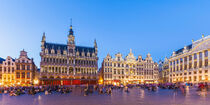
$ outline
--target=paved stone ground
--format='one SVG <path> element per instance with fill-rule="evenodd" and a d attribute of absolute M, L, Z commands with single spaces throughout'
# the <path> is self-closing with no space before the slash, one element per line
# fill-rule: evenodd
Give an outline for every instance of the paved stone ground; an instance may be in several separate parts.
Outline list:
<path fill-rule="evenodd" d="M 0 97 L 0 105 L 210 105 L 210 92 L 198 92 L 194 90 L 196 89 L 192 89 L 188 92 L 185 93 L 187 94 L 183 94 L 179 91 L 175 92 L 172 90 L 164 89 L 166 90 L 160 89 L 159 88 L 157 92 L 152 92 L 147 90 L 136 88 L 132 88 L 134 89 L 130 89 L 130 93 L 123 92 L 119 90 L 114 90 L 112 94 L 113 95 L 105 95 L 107 94 L 102 95 L 98 95 L 98 93 L 95 93 L 88 96 L 83 96 L 83 92 L 82 94 L 80 90 L 73 90 L 73 93 L 65 94 L 54 93 L 50 95 L 44 95 L 43 93 L 37 94 L 33 96 L 29 95 L 23 95 L 15 97 L 11 97 L 7 94 L 1 94 Z"/>

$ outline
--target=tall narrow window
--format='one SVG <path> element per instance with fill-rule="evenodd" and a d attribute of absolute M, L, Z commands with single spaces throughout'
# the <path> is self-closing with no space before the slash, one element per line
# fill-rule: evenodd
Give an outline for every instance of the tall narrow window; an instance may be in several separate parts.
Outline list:
<path fill-rule="evenodd" d="M 25 72 L 22 72 L 21 75 L 22 78 L 25 78 Z"/>
<path fill-rule="evenodd" d="M 197 54 L 195 52 L 194 56 L 194 60 L 198 59 L 197 58 Z"/>
<path fill-rule="evenodd" d="M 22 65 L 22 70 L 25 70 L 25 65 Z"/>
<path fill-rule="evenodd" d="M 20 72 L 16 72 L 16 78 L 20 78 Z"/>
<path fill-rule="evenodd" d="M 27 65 L 27 70 L 30 70 L 30 65 Z"/>
<path fill-rule="evenodd" d="M 207 50 L 203 53 L 205 53 L 205 57 L 208 57 L 208 50 Z"/>
<path fill-rule="evenodd" d="M 27 72 L 27 79 L 31 78 L 30 77 L 30 72 Z"/>

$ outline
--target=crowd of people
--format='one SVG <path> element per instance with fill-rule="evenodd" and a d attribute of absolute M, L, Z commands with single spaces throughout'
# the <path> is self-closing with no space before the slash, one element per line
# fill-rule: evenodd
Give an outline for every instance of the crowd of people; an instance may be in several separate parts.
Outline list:
<path fill-rule="evenodd" d="M 35 94 L 43 92 L 44 94 L 45 92 L 45 95 L 51 94 L 53 91 L 56 92 L 63 94 L 64 93 L 68 93 L 72 91 L 72 88 L 71 87 L 63 86 L 34 86 L 26 87 L 19 86 L 15 87 L 1 87 L 0 90 L 0 94 L 9 94 L 11 96 L 17 96 L 23 94 L 35 95 Z"/>
<path fill-rule="evenodd" d="M 118 90 L 122 92 L 124 91 L 125 92 L 129 93 L 129 90 L 133 88 L 137 88 L 146 89 L 150 91 L 156 91 L 159 89 L 157 88 L 164 89 L 172 89 L 177 91 L 180 90 L 184 93 L 187 90 L 185 89 L 193 88 L 197 88 L 197 91 L 209 91 L 210 89 L 210 85 L 207 83 L 192 84 L 190 83 L 173 83 L 175 84 L 170 83 L 166 83 L 164 84 L 147 84 L 129 85 L 121 85 L 117 86 L 113 85 L 91 85 L 85 84 L 87 85 L 69 86 L 64 86 L 60 85 L 52 86 L 37 86 L 23 87 L 19 86 L 15 87 L 0 87 L 0 94 L 8 94 L 11 96 L 18 96 L 22 94 L 25 94 L 34 95 L 38 93 L 43 93 L 46 95 L 54 93 L 59 93 L 64 94 L 72 92 L 74 88 L 80 88 L 81 92 L 84 96 L 87 96 L 92 93 L 96 92 L 99 94 L 104 94 L 111 95 L 113 90 Z"/>
<path fill-rule="evenodd" d="M 197 92 L 198 91 L 203 91 L 201 92 L 209 91 L 210 89 L 210 84 L 208 83 L 200 83 L 196 84 L 188 83 L 172 83 L 174 84 L 170 83 L 165 83 L 167 84 L 159 84 L 158 87 L 162 89 L 173 89 L 177 91 L 179 88 L 182 92 L 183 93 L 184 93 L 191 88 L 195 88 Z"/>

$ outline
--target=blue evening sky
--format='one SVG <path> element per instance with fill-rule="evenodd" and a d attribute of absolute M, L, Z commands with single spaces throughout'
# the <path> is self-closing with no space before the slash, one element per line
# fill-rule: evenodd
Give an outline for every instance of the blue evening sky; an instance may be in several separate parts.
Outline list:
<path fill-rule="evenodd" d="M 19 52 L 24 48 L 28 53 L 29 57 L 33 57 L 37 66 L 39 67 L 40 58 L 39 54 L 41 50 L 41 43 L 42 33 L 46 31 L 46 39 L 48 42 L 63 43 L 67 43 L 67 38 L 71 17 L 73 21 L 73 27 L 76 39 L 76 45 L 93 46 L 95 38 L 97 40 L 99 51 L 99 67 L 101 67 L 101 63 L 104 57 L 109 53 L 113 56 L 120 51 L 125 57 L 129 52 L 130 47 L 131 48 L 135 56 L 142 55 L 144 59 L 147 53 L 150 53 L 156 62 L 162 59 L 166 56 L 169 57 L 173 51 L 190 44 L 192 39 L 200 39 L 202 34 L 206 35 L 210 34 L 210 0 L 0 0 L 0 57 L 6 58 L 8 56 L 15 58 L 19 57 Z"/>

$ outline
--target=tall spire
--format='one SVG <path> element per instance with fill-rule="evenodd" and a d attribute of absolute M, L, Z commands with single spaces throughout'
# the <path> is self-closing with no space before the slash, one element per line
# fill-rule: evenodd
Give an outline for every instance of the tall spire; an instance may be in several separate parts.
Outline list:
<path fill-rule="evenodd" d="M 42 41 L 45 42 L 46 40 L 45 32 L 44 32 L 42 37 Z"/>
<path fill-rule="evenodd" d="M 94 43 L 94 47 L 97 48 L 97 43 L 95 38 Z"/>
<path fill-rule="evenodd" d="M 202 38 L 204 38 L 204 34 L 202 34 Z"/>
<path fill-rule="evenodd" d="M 69 35 L 73 35 L 72 23 L 72 19 L 71 18 L 70 26 Z"/>

